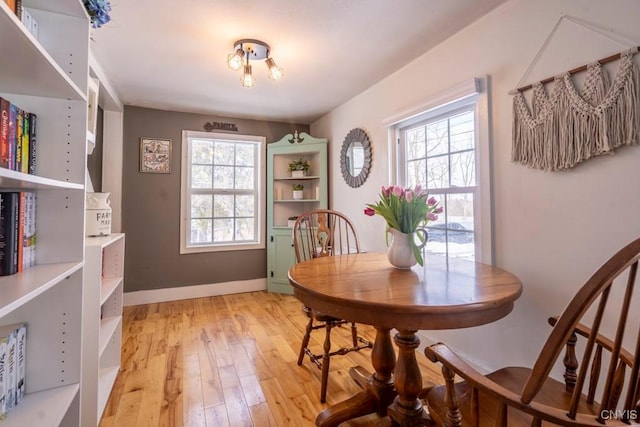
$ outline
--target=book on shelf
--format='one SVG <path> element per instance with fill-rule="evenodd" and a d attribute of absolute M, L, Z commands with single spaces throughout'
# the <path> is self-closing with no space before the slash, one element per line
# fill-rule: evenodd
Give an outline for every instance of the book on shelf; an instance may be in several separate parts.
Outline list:
<path fill-rule="evenodd" d="M 30 113 L 26 111 L 23 111 L 23 123 L 22 142 L 21 147 L 22 151 L 21 162 L 21 167 L 18 171 L 25 173 L 28 173 L 29 159 L 30 150 L 29 145 L 30 134 L 29 125 L 30 121 L 29 116 Z"/>
<path fill-rule="evenodd" d="M 10 103 L 7 99 L 0 97 L 0 167 L 9 168 L 9 125 L 10 107 Z"/>
<path fill-rule="evenodd" d="M 32 192 L 0 192 L 0 276 L 4 276 L 14 274 L 35 265 L 36 253 L 36 216 L 37 194 Z"/>
<path fill-rule="evenodd" d="M 24 121 L 24 110 L 18 107 L 17 109 L 15 129 L 16 129 L 15 146 L 15 165 L 14 170 L 21 172 L 22 170 L 22 151 L 23 143 Z"/>
<path fill-rule="evenodd" d="M 17 405 L 24 396 L 25 389 L 26 369 L 26 323 L 17 323 L 9 325 L 0 326 L 0 350 L 4 349 L 4 356 L 0 355 L 0 360 L 4 359 L 3 385 L 0 388 L 4 392 L 3 395 L 4 412 L 0 412 L 0 418 L 4 418 L 8 412 Z"/>
<path fill-rule="evenodd" d="M 9 169 L 14 170 L 16 166 L 15 161 L 15 156 L 16 130 L 16 126 L 18 109 L 16 105 L 10 102 L 9 117 Z"/>
<path fill-rule="evenodd" d="M 0 167 L 2 167 L 25 173 L 32 174 L 36 174 L 37 120 L 37 115 L 20 108 L 9 100 L 5 98 L 0 98 Z"/>
<path fill-rule="evenodd" d="M 36 230 L 36 205 L 37 195 L 33 192 L 25 192 L 24 224 L 23 243 L 23 269 L 25 269 L 35 265 Z"/>
<path fill-rule="evenodd" d="M 28 166 L 27 170 L 28 174 L 36 175 L 36 167 L 37 165 L 36 156 L 37 136 L 36 131 L 37 115 L 34 113 L 29 113 L 29 139 L 28 162 Z"/>
<path fill-rule="evenodd" d="M 19 192 L 19 203 L 18 226 L 18 252 L 17 267 L 17 271 L 20 272 L 24 270 L 24 266 L 25 228 L 26 202 L 26 192 Z"/>
<path fill-rule="evenodd" d="M 27 8 L 22 7 L 22 15 L 21 19 L 22 23 L 25 27 L 34 37 L 34 38 L 38 39 L 38 24 Z"/>
<path fill-rule="evenodd" d="M 15 14 L 16 12 L 16 0 L 4 0 L 4 1 L 12 12 Z"/>
<path fill-rule="evenodd" d="M 7 410 L 6 407 L 6 389 L 7 383 L 6 379 L 7 369 L 7 344 L 6 340 L 0 340 L 0 419 L 5 419 Z"/>
<path fill-rule="evenodd" d="M 16 342 L 17 344 L 15 329 L 10 326 L 8 328 L 4 327 L 0 328 L 0 342 L 6 342 L 6 354 L 5 391 L 5 398 L 6 412 L 10 411 L 15 405 L 15 389 L 17 374 L 16 367 Z"/>
<path fill-rule="evenodd" d="M 25 227 L 26 205 L 26 192 L 19 192 L 19 205 L 18 228 L 18 263 L 17 267 L 19 273 L 24 270 L 25 234 Z"/>
<path fill-rule="evenodd" d="M 39 38 L 39 25 L 36 19 L 32 16 L 31 19 L 31 26 L 30 31 L 36 40 Z"/>
<path fill-rule="evenodd" d="M 15 401 L 17 406 L 24 397 L 26 389 L 26 339 L 27 327 L 26 323 L 17 324 L 16 335 L 16 360 L 17 364 L 16 368 L 16 396 Z"/>
<path fill-rule="evenodd" d="M 3 276 L 14 274 L 17 272 L 17 234 L 18 230 L 16 226 L 18 220 L 19 206 L 19 198 L 18 193 L 12 192 L 0 192 L 0 275 Z"/>
<path fill-rule="evenodd" d="M 28 12 L 28 11 L 23 8 L 22 7 L 21 16 L 21 21 L 24 26 L 29 30 L 31 26 L 31 16 Z"/>

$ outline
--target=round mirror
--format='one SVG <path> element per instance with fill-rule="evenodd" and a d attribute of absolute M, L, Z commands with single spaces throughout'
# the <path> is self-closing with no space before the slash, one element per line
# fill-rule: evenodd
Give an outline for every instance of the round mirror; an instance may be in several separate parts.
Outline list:
<path fill-rule="evenodd" d="M 340 155 L 340 161 L 342 174 L 345 181 L 351 188 L 356 188 L 362 185 L 365 181 L 369 172 L 371 161 L 371 147 L 369 139 L 365 131 L 359 128 L 353 128 L 344 139 Z"/>

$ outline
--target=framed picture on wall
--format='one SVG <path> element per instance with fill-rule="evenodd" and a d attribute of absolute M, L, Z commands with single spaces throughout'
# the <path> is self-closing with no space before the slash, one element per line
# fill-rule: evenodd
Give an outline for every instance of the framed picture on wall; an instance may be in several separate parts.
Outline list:
<path fill-rule="evenodd" d="M 140 172 L 153 173 L 171 173 L 171 165 L 172 139 L 149 138 L 143 137 L 140 140 Z"/>

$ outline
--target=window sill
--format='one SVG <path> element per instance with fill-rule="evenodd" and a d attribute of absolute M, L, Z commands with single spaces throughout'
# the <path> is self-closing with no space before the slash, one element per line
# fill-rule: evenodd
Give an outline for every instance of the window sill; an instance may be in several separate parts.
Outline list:
<path fill-rule="evenodd" d="M 196 246 L 182 247 L 180 249 L 180 254 L 191 254 L 195 253 L 216 252 L 228 252 L 232 251 L 253 250 L 265 249 L 265 243 L 251 243 L 249 244 L 239 244 L 217 245 L 213 246 L 209 245 Z"/>

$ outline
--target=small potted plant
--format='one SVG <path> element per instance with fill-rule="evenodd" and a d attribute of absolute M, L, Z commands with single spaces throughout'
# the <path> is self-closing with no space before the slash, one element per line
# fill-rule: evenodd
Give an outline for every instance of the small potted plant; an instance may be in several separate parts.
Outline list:
<path fill-rule="evenodd" d="M 293 227 L 298 217 L 299 216 L 292 216 L 288 217 L 288 224 L 287 222 L 288 227 Z"/>
<path fill-rule="evenodd" d="M 310 164 L 308 160 L 302 158 L 289 162 L 289 168 L 292 177 L 296 178 L 303 177 L 310 167 Z"/>
<path fill-rule="evenodd" d="M 303 190 L 304 188 L 302 184 L 295 184 L 293 187 L 293 199 L 295 200 L 299 200 L 303 199 Z"/>

